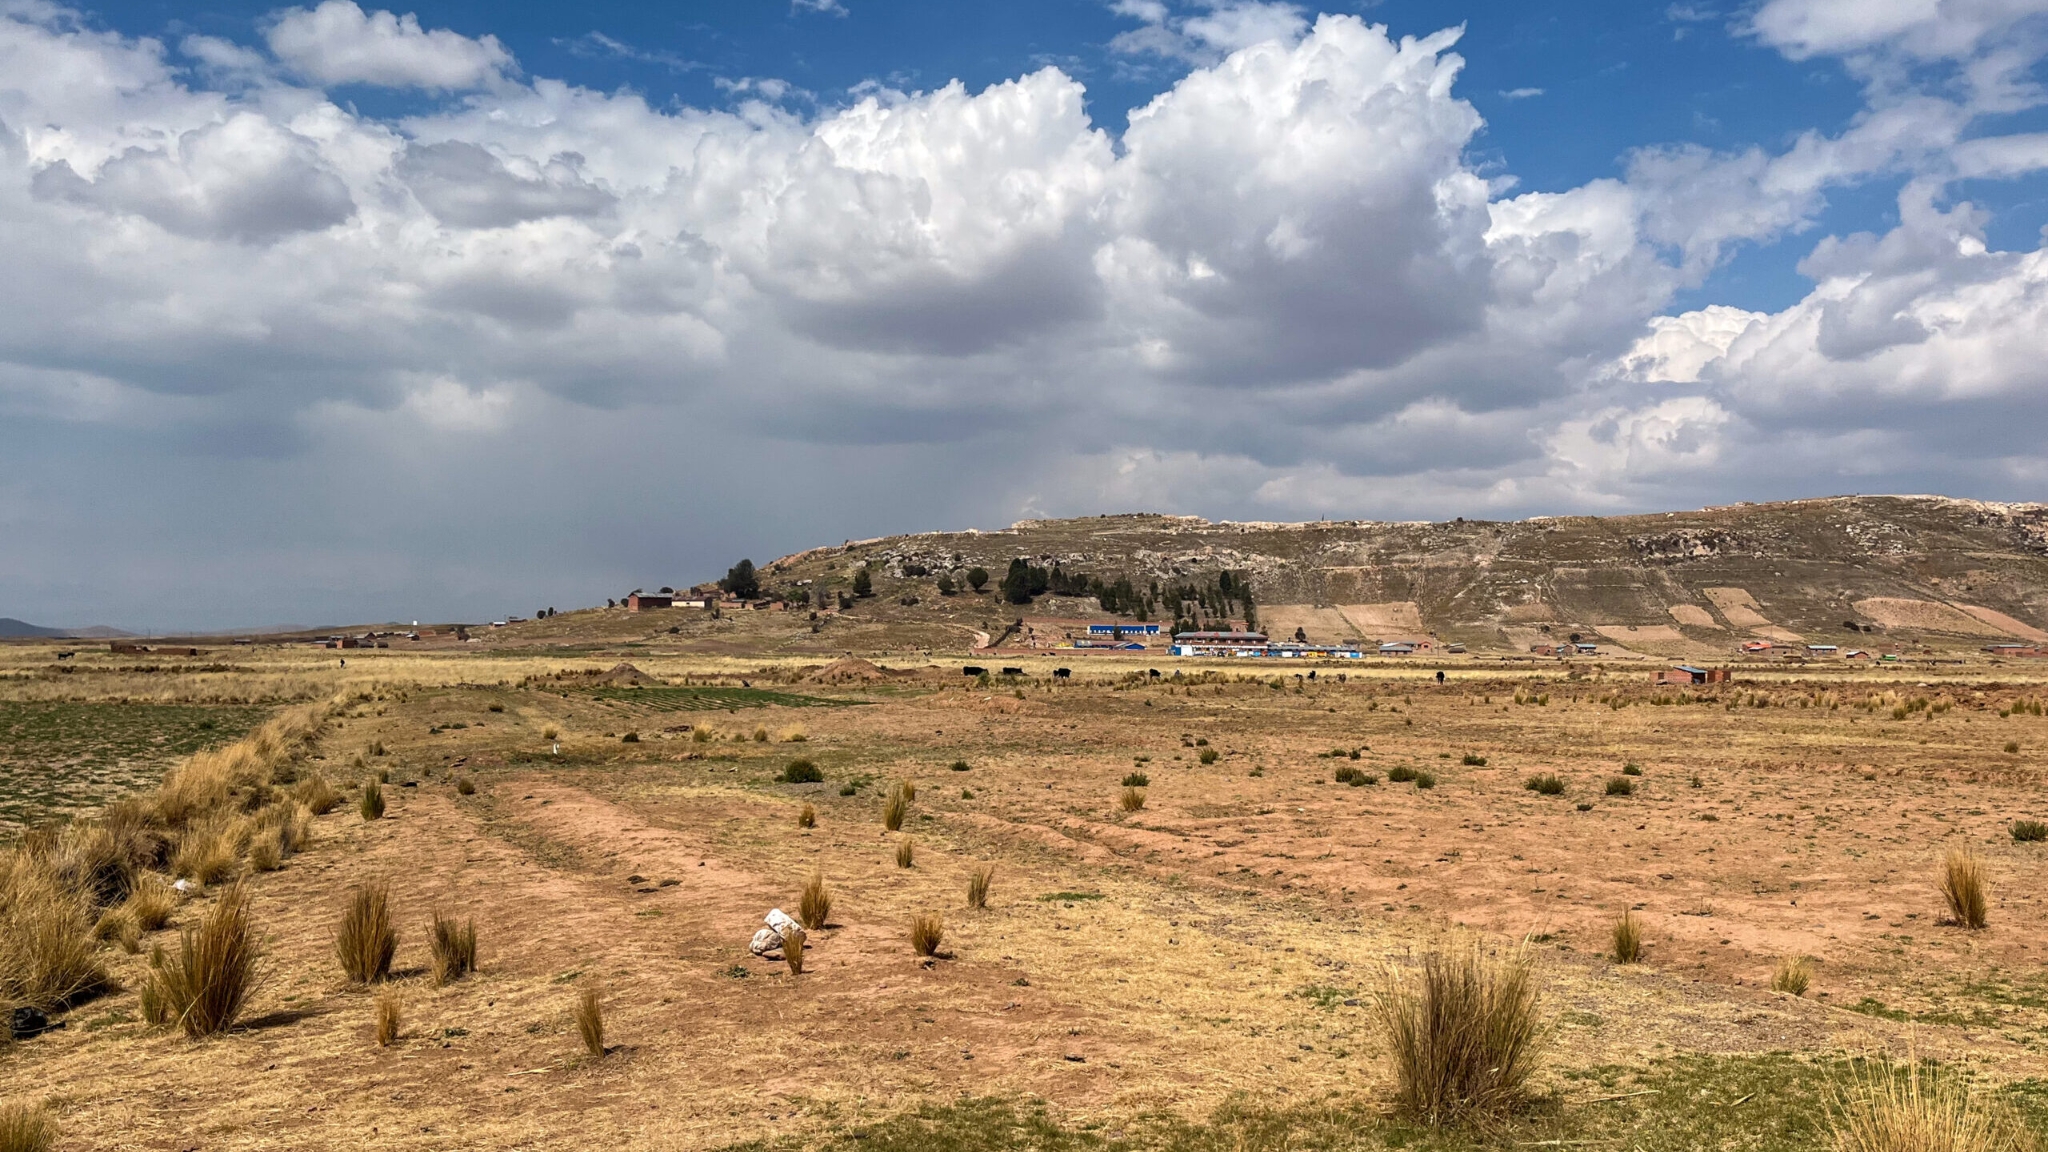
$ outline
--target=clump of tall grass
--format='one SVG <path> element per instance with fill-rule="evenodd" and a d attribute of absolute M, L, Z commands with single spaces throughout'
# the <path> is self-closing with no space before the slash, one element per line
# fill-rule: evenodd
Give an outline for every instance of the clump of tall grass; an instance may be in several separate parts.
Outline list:
<path fill-rule="evenodd" d="M 907 801 L 916 801 L 917 787 L 913 780 L 906 778 L 898 782 L 898 786 Z"/>
<path fill-rule="evenodd" d="M 586 985 L 580 991 L 573 1015 L 577 1030 L 586 1051 L 592 1057 L 600 1058 L 606 1055 L 604 1010 L 600 990 L 594 986 Z"/>
<path fill-rule="evenodd" d="M 793 784 L 822 782 L 823 775 L 814 762 L 807 758 L 798 758 L 791 761 L 786 767 L 780 777 L 780 782 Z"/>
<path fill-rule="evenodd" d="M 342 795 L 323 775 L 315 773 L 298 782 L 293 791 L 295 798 L 316 816 L 327 814 L 339 805 Z"/>
<path fill-rule="evenodd" d="M 910 937 L 914 952 L 919 956 L 932 957 L 936 955 L 944 934 L 943 918 L 935 914 L 918 914 L 911 919 Z"/>
<path fill-rule="evenodd" d="M 807 802 L 799 812 L 796 821 L 798 827 L 807 829 L 816 827 L 817 818 L 814 806 Z"/>
<path fill-rule="evenodd" d="M 138 875 L 122 906 L 143 933 L 156 931 L 168 924 L 181 899 L 181 895 L 162 874 L 146 871 Z"/>
<path fill-rule="evenodd" d="M 885 801 L 883 811 L 883 822 L 885 830 L 893 832 L 900 830 L 909 807 L 910 797 L 903 786 L 900 784 L 891 790 Z"/>
<path fill-rule="evenodd" d="M 1143 772 L 1133 772 L 1125 775 L 1121 782 L 1124 787 L 1132 787 L 1141 788 L 1149 786 L 1149 775 Z"/>
<path fill-rule="evenodd" d="M 445 985 L 474 971 L 476 967 L 477 947 L 477 934 L 474 919 L 459 923 L 452 917 L 445 916 L 437 910 L 433 914 L 430 937 L 433 979 L 436 985 Z"/>
<path fill-rule="evenodd" d="M 1811 984 L 1812 969 L 1810 960 L 1803 956 L 1784 957 L 1778 962 L 1771 981 L 1772 991 L 1787 992 L 1797 996 L 1804 996 Z"/>
<path fill-rule="evenodd" d="M 792 975 L 801 975 L 804 967 L 804 956 L 807 939 L 805 932 L 801 928 L 789 930 L 783 937 L 783 951 L 785 960 Z"/>
<path fill-rule="evenodd" d="M 832 896 L 820 872 L 814 870 L 805 882 L 799 901 L 799 921 L 808 930 L 820 930 L 826 927 L 832 906 Z"/>
<path fill-rule="evenodd" d="M 1416 770 L 1410 766 L 1404 765 L 1399 765 L 1390 769 L 1387 774 L 1388 781 L 1395 783 L 1406 783 L 1414 780 L 1418 777 Z"/>
<path fill-rule="evenodd" d="M 64 887 L 42 859 L 19 849 L 0 857 L 0 1004 L 24 1004 L 52 1011 L 87 998 L 109 986 L 109 976 L 99 957 L 91 931 L 94 923 L 88 899 Z"/>
<path fill-rule="evenodd" d="M 1974 930 L 1981 930 L 1987 925 L 1988 893 L 1987 872 L 1981 859 L 1969 847 L 1955 847 L 1946 854 L 1938 884 L 1952 920 L 1958 925 Z"/>
<path fill-rule="evenodd" d="M 375 1009 L 375 1042 L 380 1047 L 389 1047 L 399 1036 L 402 1020 L 402 1002 L 396 990 L 388 988 L 377 997 Z"/>
<path fill-rule="evenodd" d="M 1633 795 L 1635 788 L 1634 781 L 1626 777 L 1614 777 L 1607 780 L 1604 789 L 1606 796 L 1628 796 Z"/>
<path fill-rule="evenodd" d="M 381 819 L 385 812 L 386 805 L 380 781 L 374 777 L 365 781 L 357 809 L 363 821 L 371 822 Z"/>
<path fill-rule="evenodd" d="M 1528 777 L 1524 782 L 1525 789 L 1544 795 L 1561 795 L 1566 791 L 1566 785 L 1562 778 L 1554 773 L 1543 773 Z"/>
<path fill-rule="evenodd" d="M 1118 803 L 1121 810 L 1125 812 L 1135 812 L 1140 810 L 1145 806 L 1146 794 L 1144 787 L 1124 787 L 1120 795 Z"/>
<path fill-rule="evenodd" d="M 907 869 L 914 867 L 915 847 L 914 838 L 906 836 L 896 843 L 895 858 L 898 867 Z"/>
<path fill-rule="evenodd" d="M 474 795 L 477 789 L 472 778 L 465 776 L 458 779 L 455 786 L 458 794 L 464 796 Z"/>
<path fill-rule="evenodd" d="M 238 882 L 223 889 L 216 903 L 196 927 L 182 931 L 177 954 L 168 954 L 161 946 L 154 952 L 143 992 L 144 1015 L 153 1023 L 176 1024 L 192 1039 L 216 1034 L 233 1027 L 255 986 L 260 951 L 256 943 L 247 893 Z"/>
<path fill-rule="evenodd" d="M 49 1152 L 55 1145 L 58 1129 L 44 1107 L 21 1102 L 0 1103 L 0 1152 Z"/>
<path fill-rule="evenodd" d="M 2028 1152 L 2038 1146 L 2031 1133 L 2005 1109 L 1978 1099 L 1958 1077 L 1923 1070 L 1918 1060 L 1910 1060 L 1903 1069 L 1886 1060 L 1868 1064 L 1831 1089 L 1828 1111 L 1830 1142 L 1835 1152 Z"/>
<path fill-rule="evenodd" d="M 1414 1121 L 1438 1127 L 1501 1118 L 1526 1103 L 1527 1083 L 1539 1060 L 1542 1036 L 1531 954 L 1525 949 L 1491 956 L 1476 945 L 1428 951 L 1413 972 L 1389 971 L 1374 999 L 1375 1014 L 1395 1062 L 1396 1110 Z"/>
<path fill-rule="evenodd" d="M 1204 765 L 1212 765 L 1216 763 L 1219 757 L 1217 750 L 1211 747 L 1204 747 L 1198 753 L 1198 761 Z"/>
<path fill-rule="evenodd" d="M 2048 824 L 2038 820 L 2020 819 L 2014 821 L 2010 827 L 2010 833 L 2013 840 L 2021 843 L 2048 841 Z"/>
<path fill-rule="evenodd" d="M 232 811 L 218 810 L 194 821 L 180 836 L 170 864 L 173 874 L 207 885 L 218 883 L 232 877 L 239 867 L 240 857 L 248 844 L 250 831 L 246 822 Z"/>
<path fill-rule="evenodd" d="M 1642 953 L 1642 939 L 1640 923 L 1634 918 L 1631 910 L 1625 910 L 1613 925 L 1611 934 L 1613 959 L 1618 963 L 1631 964 L 1640 962 Z"/>
<path fill-rule="evenodd" d="M 366 984 L 387 978 L 397 945 L 397 935 L 391 924 L 388 886 L 382 883 L 365 883 L 357 886 L 352 892 L 335 937 L 335 949 L 340 965 L 351 983 Z"/>
<path fill-rule="evenodd" d="M 995 871 L 993 864 L 977 865 L 970 873 L 966 894 L 967 907 L 978 910 L 985 908 L 990 887 Z"/>

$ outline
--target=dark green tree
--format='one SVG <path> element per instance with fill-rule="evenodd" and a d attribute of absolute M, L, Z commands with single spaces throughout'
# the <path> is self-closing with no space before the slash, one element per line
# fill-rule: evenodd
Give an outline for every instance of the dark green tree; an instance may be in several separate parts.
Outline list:
<path fill-rule="evenodd" d="M 864 598 L 873 596 L 872 581 L 868 566 L 864 566 L 855 571 L 852 587 L 855 596 Z"/>
<path fill-rule="evenodd" d="M 937 579 L 936 586 L 942 596 L 952 596 L 957 589 L 951 575 L 942 573 Z"/>
<path fill-rule="evenodd" d="M 755 599 L 759 597 L 760 587 L 755 567 L 750 559 L 742 559 L 739 563 L 730 569 L 726 577 L 718 582 L 719 587 L 728 594 L 743 599 Z"/>
<path fill-rule="evenodd" d="M 969 570 L 966 576 L 967 582 L 977 594 L 982 590 L 989 580 L 989 573 L 983 568 L 977 566 Z"/>

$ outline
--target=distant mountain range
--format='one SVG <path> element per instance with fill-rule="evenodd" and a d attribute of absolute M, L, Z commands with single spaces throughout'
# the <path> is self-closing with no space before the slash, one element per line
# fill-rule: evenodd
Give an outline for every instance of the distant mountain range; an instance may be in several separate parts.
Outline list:
<path fill-rule="evenodd" d="M 130 637 L 133 633 L 105 626 L 95 626 L 73 629 L 36 626 L 14 618 L 0 617 L 0 638 L 56 638 L 111 639 Z"/>

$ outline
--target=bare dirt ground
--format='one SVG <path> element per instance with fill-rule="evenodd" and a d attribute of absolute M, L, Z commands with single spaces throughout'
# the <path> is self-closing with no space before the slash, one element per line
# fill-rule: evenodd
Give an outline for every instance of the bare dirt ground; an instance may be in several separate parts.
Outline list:
<path fill-rule="evenodd" d="M 1381 967 L 1460 930 L 1534 942 L 1557 1047 L 1541 1082 L 1567 1100 L 1587 1095 L 1583 1076 L 1682 1056 L 1918 1049 L 2006 1082 L 2048 1076 L 2048 980 L 2041 974 L 2048 845 L 2012 841 L 2013 818 L 2048 818 L 2040 787 L 2048 722 L 2012 704 L 2048 697 L 2048 687 L 1962 672 L 1946 682 L 1739 682 L 1703 699 L 1653 692 L 1638 671 L 1546 680 L 1460 672 L 1441 688 L 1415 668 L 1303 679 L 1230 667 L 1221 683 L 1092 663 L 1073 684 L 1035 678 L 985 685 L 953 675 L 834 685 L 749 679 L 707 657 L 647 663 L 666 687 L 600 690 L 535 676 L 566 661 L 470 658 L 435 677 L 428 658 L 363 654 L 348 666 L 355 701 L 318 753 L 338 783 L 385 768 L 390 811 L 366 823 L 347 805 L 320 820 L 313 849 L 251 882 L 266 943 L 265 981 L 240 1031 L 199 1044 L 142 1026 L 135 994 L 143 958 L 108 953 L 128 988 L 72 1011 L 64 1029 L 0 1052 L 0 1092 L 52 1102 L 71 1148 L 714 1148 L 768 1136 L 812 1140 L 921 1105 L 989 1095 L 1046 1101 L 1059 1119 L 1114 1136 L 1128 1117 L 1153 1110 L 1197 1117 L 1231 1098 L 1304 1102 L 1384 1096 L 1387 1075 L 1369 1009 Z M 405 1026 L 392 1048 L 371 1041 L 372 994 L 344 984 L 330 940 L 350 884 L 389 880 L 397 906 Z M 801 977 L 744 947 L 769 907 L 790 908 L 814 868 L 836 895 Z M 1956 843 L 1981 851 L 1993 875 L 1991 928 L 1975 933 L 1942 923 L 1934 865 Z M 481 973 L 441 989 L 426 979 L 425 924 L 434 908 L 477 919 Z M 579 988 L 604 990 L 611 1050 L 600 1060 L 582 1054 L 569 1015 Z M 1604 957 L 1612 921 L 1628 908 L 1645 923 L 1648 963 L 1619 967 Z M 1768 991 L 1772 967 L 1794 954 L 1819 962 L 1806 998 Z M 918 785 L 902 834 L 881 828 L 881 795 L 899 778 Z M 920 912 L 946 919 L 940 959 L 914 956 L 906 926 Z M 987 910 L 964 908 L 965 877 L 979 863 L 998 869 Z M 1115 802 L 1128 772 L 1146 775 L 1144 808 L 1126 814 Z M 817 762 L 824 784 L 773 782 L 797 756 Z M 1540 771 L 1566 779 L 1562 797 L 1523 788 Z M 1430 773 L 1433 788 L 1390 780 L 1397 767 Z M 1368 786 L 1335 783 L 1338 767 L 1376 775 Z M 895 863 L 902 837 L 915 840 L 915 867 Z"/>

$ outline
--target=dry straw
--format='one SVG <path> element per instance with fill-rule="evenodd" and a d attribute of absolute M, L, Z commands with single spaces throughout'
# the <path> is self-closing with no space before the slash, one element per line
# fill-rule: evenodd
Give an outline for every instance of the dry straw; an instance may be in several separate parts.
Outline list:
<path fill-rule="evenodd" d="M 1973 930 L 1982 930 L 1987 924 L 1988 890 L 1986 869 L 1981 859 L 1969 847 L 1952 847 L 1946 855 L 1939 880 L 1939 889 L 1947 905 L 1951 919 L 1957 924 Z"/>
<path fill-rule="evenodd" d="M 1408 1118 L 1432 1126 L 1499 1119 L 1526 1102 L 1526 1086 L 1539 1058 L 1542 1038 L 1531 954 L 1524 948 L 1505 954 L 1489 954 L 1476 944 L 1428 951 L 1413 971 L 1389 970 L 1375 999 L 1376 1014 L 1395 1064 L 1397 1110 Z"/>
<path fill-rule="evenodd" d="M 971 909 L 985 909 L 989 890 L 995 871 L 993 864 L 983 864 L 976 867 L 970 872 L 966 894 L 967 906 Z"/>
<path fill-rule="evenodd" d="M 361 818 L 365 821 L 377 821 L 384 815 L 386 806 L 380 781 L 374 777 L 365 782 L 358 808 Z"/>
<path fill-rule="evenodd" d="M 1123 812 L 1136 812 L 1144 807 L 1146 796 L 1145 789 L 1137 787 L 1124 787 L 1119 799 L 1119 806 Z"/>
<path fill-rule="evenodd" d="M 832 906 L 832 896 L 820 872 L 813 871 L 804 884 L 799 903 L 799 921 L 808 930 L 821 930 L 826 927 Z"/>
<path fill-rule="evenodd" d="M 460 923 L 436 911 L 433 915 L 430 940 L 433 976 L 436 985 L 445 985 L 474 971 L 476 967 L 477 935 L 474 919 Z"/>
<path fill-rule="evenodd" d="M 911 797 L 904 784 L 899 783 L 889 794 L 884 804 L 883 815 L 883 823 L 886 830 L 893 832 L 900 830 L 907 812 Z"/>
<path fill-rule="evenodd" d="M 49 1152 L 55 1145 L 57 1134 L 55 1123 L 43 1107 L 22 1102 L 0 1103 L 0 1152 Z"/>
<path fill-rule="evenodd" d="M 816 827 L 816 812 L 813 804 L 805 803 L 799 813 L 796 820 L 798 827 L 807 829 Z"/>
<path fill-rule="evenodd" d="M 601 995 L 597 987 L 585 985 L 580 991 L 574 1014 L 575 1023 L 586 1052 L 591 1056 L 601 1058 L 606 1054 L 604 1013 Z"/>
<path fill-rule="evenodd" d="M 944 925 L 941 917 L 935 914 L 920 914 L 912 918 L 910 932 L 911 942 L 916 955 L 931 957 L 936 955 L 944 934 Z"/>
<path fill-rule="evenodd" d="M 375 1011 L 375 1042 L 380 1047 L 390 1047 L 400 1035 L 402 1017 L 402 1002 L 396 990 L 388 988 L 377 997 Z"/>
<path fill-rule="evenodd" d="M 1828 1116 L 1832 1148 L 1837 1152 L 2029 1152 L 2038 1145 L 2030 1133 L 2008 1111 L 1976 1098 L 1958 1078 L 1924 1069 L 1918 1059 L 1910 1059 L 1902 1069 L 1887 1060 L 1868 1063 L 1831 1090 Z"/>
<path fill-rule="evenodd" d="M 914 867 L 915 845 L 914 837 L 905 836 L 896 844 L 895 855 L 897 866 L 905 869 Z"/>
<path fill-rule="evenodd" d="M 1775 970 L 1771 982 L 1772 991 L 1789 993 L 1795 996 L 1804 996 L 1811 984 L 1812 968 L 1810 960 L 1805 956 L 1782 957 Z"/>
<path fill-rule="evenodd" d="M 65 887 L 48 867 L 27 853 L 18 850 L 0 857 L 0 1003 L 26 1004 L 53 1011 L 94 993 L 108 985 L 108 974 L 101 961 L 91 932 L 94 922 L 88 901 Z"/>
<path fill-rule="evenodd" d="M 801 929 L 793 929 L 783 936 L 783 951 L 785 960 L 792 975 L 801 975 L 803 971 L 807 938 L 806 933 Z"/>
<path fill-rule="evenodd" d="M 1639 963 L 1642 957 L 1642 941 L 1640 924 L 1633 916 L 1632 911 L 1624 911 L 1623 915 L 1615 921 L 1612 931 L 1612 952 L 1615 962 L 1623 964 Z"/>
<path fill-rule="evenodd" d="M 382 883 L 370 883 L 357 886 L 352 893 L 335 938 L 336 953 L 342 969 L 352 983 L 366 984 L 388 978 L 398 939 L 391 923 L 388 886 Z"/>
<path fill-rule="evenodd" d="M 246 892 L 238 882 L 222 891 L 216 903 L 197 928 L 183 931 L 177 955 L 168 955 L 160 946 L 153 955 L 143 995 L 145 1015 L 153 1023 L 175 1023 L 191 1038 L 221 1033 L 234 1025 L 255 986 L 259 956 Z"/>

